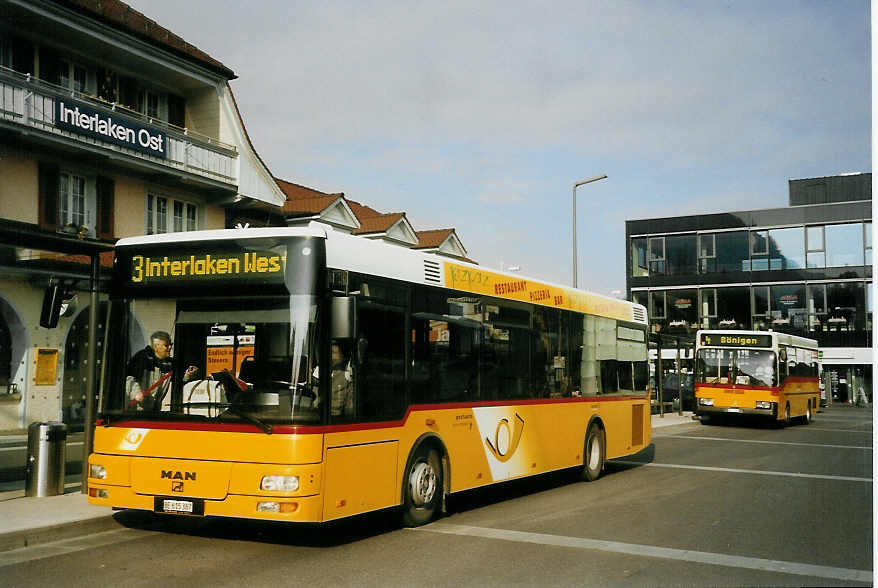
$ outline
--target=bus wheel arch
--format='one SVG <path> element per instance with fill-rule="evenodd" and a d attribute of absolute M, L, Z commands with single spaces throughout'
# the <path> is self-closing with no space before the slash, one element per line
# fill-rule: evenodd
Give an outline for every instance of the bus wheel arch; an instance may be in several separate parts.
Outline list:
<path fill-rule="evenodd" d="M 593 416 L 586 427 L 586 432 L 584 441 L 583 458 L 583 464 L 581 474 L 581 478 L 585 481 L 594 481 L 601 475 L 606 461 L 606 432 L 603 421 L 597 416 Z"/>
<path fill-rule="evenodd" d="M 417 439 L 409 453 L 401 483 L 401 497 L 402 521 L 405 526 L 412 527 L 423 525 L 431 521 L 441 512 L 445 512 L 445 498 L 447 493 L 450 467 L 446 448 L 438 436 L 427 432 Z"/>

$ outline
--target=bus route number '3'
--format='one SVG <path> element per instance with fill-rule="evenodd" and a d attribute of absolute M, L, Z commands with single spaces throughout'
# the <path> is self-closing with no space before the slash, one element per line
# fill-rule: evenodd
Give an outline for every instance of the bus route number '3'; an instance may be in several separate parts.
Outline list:
<path fill-rule="evenodd" d="M 523 433 L 524 421 L 516 412 L 512 431 L 510 428 L 510 423 L 508 418 L 501 418 L 498 423 L 495 431 L 493 441 L 486 436 L 485 443 L 490 451 L 498 461 L 505 462 L 509 460 L 518 448 Z"/>

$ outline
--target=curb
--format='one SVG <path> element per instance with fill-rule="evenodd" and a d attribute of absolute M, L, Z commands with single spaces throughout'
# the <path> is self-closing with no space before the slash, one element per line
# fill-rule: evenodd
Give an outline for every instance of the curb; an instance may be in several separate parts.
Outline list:
<path fill-rule="evenodd" d="M 74 521 L 41 527 L 10 532 L 0 535 L 0 552 L 9 551 L 33 546 L 116 529 L 123 528 L 113 517 L 111 513 L 105 516 L 82 521 Z"/>

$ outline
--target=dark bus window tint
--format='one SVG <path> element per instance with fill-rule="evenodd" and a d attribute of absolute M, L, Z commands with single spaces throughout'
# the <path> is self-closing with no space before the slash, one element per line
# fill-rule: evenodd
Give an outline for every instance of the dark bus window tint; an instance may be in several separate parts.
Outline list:
<path fill-rule="evenodd" d="M 411 371 L 412 401 L 416 403 L 443 402 L 465 402 L 479 399 L 479 361 L 482 333 L 481 314 L 481 299 L 476 297 L 456 296 L 454 292 L 444 290 L 418 289 L 412 298 L 412 338 L 413 350 Z"/>
<path fill-rule="evenodd" d="M 374 305 L 361 301 L 358 307 L 354 371 L 356 382 L 354 397 L 355 412 L 358 418 L 364 420 L 379 420 L 400 418 L 404 414 L 405 402 L 405 327 L 403 310 Z"/>
<path fill-rule="evenodd" d="M 485 398 L 504 400 L 529 398 L 533 394 L 530 379 L 531 347 L 530 314 L 527 310 L 516 308 L 504 301 L 487 300 L 484 306 L 484 322 L 485 344 L 483 349 L 482 372 L 482 384 Z"/>

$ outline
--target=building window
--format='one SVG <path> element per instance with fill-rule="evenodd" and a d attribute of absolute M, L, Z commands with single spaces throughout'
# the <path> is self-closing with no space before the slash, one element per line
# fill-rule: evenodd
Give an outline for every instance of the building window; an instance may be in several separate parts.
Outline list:
<path fill-rule="evenodd" d="M 750 250 L 751 260 L 750 267 L 751 271 L 769 270 L 768 255 L 768 231 L 763 230 L 761 231 L 750 231 Z"/>
<path fill-rule="evenodd" d="M 870 266 L 872 265 L 872 223 L 867 221 L 864 225 L 864 249 L 865 265 Z"/>
<path fill-rule="evenodd" d="M 727 287 L 716 289 L 717 319 L 716 327 L 722 329 L 748 329 L 751 321 L 750 310 L 751 306 L 750 291 L 748 287 Z"/>
<path fill-rule="evenodd" d="M 94 237 L 93 214 L 94 204 L 92 194 L 91 183 L 84 176 L 67 172 L 61 172 L 58 177 L 58 216 L 59 224 L 62 229 L 78 234 L 84 230 L 86 235 Z"/>
<path fill-rule="evenodd" d="M 806 229 L 807 268 L 821 268 L 825 267 L 826 263 L 824 233 L 824 226 L 809 226 Z"/>
<path fill-rule="evenodd" d="M 197 204 L 149 193 L 146 200 L 146 234 L 151 234 L 197 230 Z"/>
<path fill-rule="evenodd" d="M 861 223 L 851 223 L 849 224 L 827 225 L 825 231 L 826 267 L 858 266 L 863 265 L 863 232 Z"/>
<path fill-rule="evenodd" d="M 12 53 L 12 44 L 11 39 L 2 37 L 0 37 L 0 67 L 12 69 L 13 68 Z"/>
<path fill-rule="evenodd" d="M 647 253 L 647 238 L 631 238 L 631 264 L 633 277 L 649 276 Z"/>
<path fill-rule="evenodd" d="M 669 275 L 692 275 L 696 274 L 697 264 L 696 235 L 680 235 L 678 236 L 670 236 L 665 238 L 666 258 L 666 273 Z"/>
<path fill-rule="evenodd" d="M 698 273 L 710 273 L 717 271 L 716 248 L 716 235 L 712 234 L 702 234 L 698 236 Z"/>
<path fill-rule="evenodd" d="M 63 60 L 59 64 L 60 87 L 61 86 L 79 93 L 87 93 L 89 89 L 88 77 L 88 72 L 87 68 L 81 65 Z"/>
<path fill-rule="evenodd" d="M 681 333 L 688 333 L 697 329 L 697 290 L 693 289 L 670 290 L 666 294 L 669 300 L 667 308 L 668 327 L 672 332 Z"/>
<path fill-rule="evenodd" d="M 804 230 L 801 226 L 782 229 L 773 229 L 769 231 L 770 270 L 778 270 L 799 269 L 805 267 L 805 245 Z"/>
<path fill-rule="evenodd" d="M 700 307 L 699 305 L 699 314 L 700 324 L 709 329 L 711 325 L 716 325 L 715 320 L 709 320 L 717 318 L 716 293 L 716 289 L 709 288 L 699 290 Z"/>
<path fill-rule="evenodd" d="M 649 274 L 665 274 L 665 241 L 664 237 L 649 238 Z"/>
<path fill-rule="evenodd" d="M 802 333 L 806 330 L 807 314 L 805 303 L 805 284 L 771 285 L 771 327 L 777 331 Z"/>
<path fill-rule="evenodd" d="M 807 286 L 808 309 L 807 308 L 808 316 L 809 331 L 820 330 L 825 322 L 827 317 L 826 302 L 826 284 L 811 284 Z"/>
<path fill-rule="evenodd" d="M 767 330 L 770 309 L 769 302 L 769 286 L 754 286 L 752 289 L 752 314 L 753 328 L 756 330 Z"/>
<path fill-rule="evenodd" d="M 650 317 L 656 319 L 664 319 L 666 315 L 665 311 L 666 293 L 663 291 L 655 291 L 650 293 L 650 299 L 651 303 L 650 307 Z"/>

